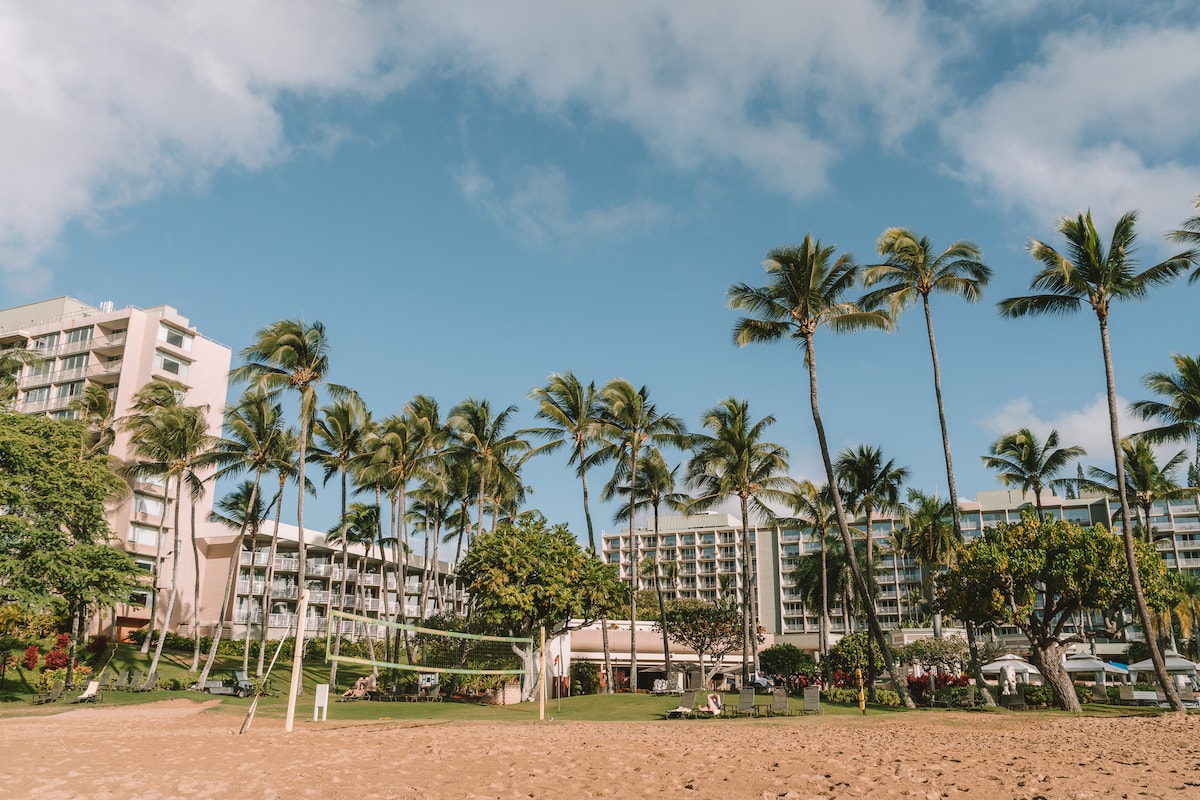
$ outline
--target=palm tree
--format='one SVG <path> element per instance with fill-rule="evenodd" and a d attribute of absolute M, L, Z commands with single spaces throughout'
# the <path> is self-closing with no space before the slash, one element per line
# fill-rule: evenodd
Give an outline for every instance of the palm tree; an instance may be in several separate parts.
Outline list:
<path fill-rule="evenodd" d="M 752 420 L 747 402 L 730 397 L 704 413 L 701 425 L 710 433 L 693 436 L 693 453 L 687 467 L 687 482 L 699 494 L 689 505 L 702 511 L 734 496 L 738 500 L 741 518 L 743 661 L 742 680 L 745 685 L 757 671 L 757 649 L 755 595 L 751 575 L 752 552 L 749 537 L 749 517 L 751 513 L 765 520 L 774 520 L 775 515 L 766 502 L 783 503 L 793 483 L 786 475 L 788 453 L 781 445 L 763 440 L 767 429 L 776 422 L 774 416 L 768 415 L 757 421 Z"/>
<path fill-rule="evenodd" d="M 1071 461 L 1087 453 L 1081 446 L 1059 448 L 1058 430 L 1051 430 L 1044 443 L 1039 441 L 1035 434 L 1026 427 L 1001 436 L 990 446 L 991 455 L 981 457 L 985 467 L 999 472 L 998 481 L 1005 487 L 1020 486 L 1023 492 L 1033 490 L 1038 518 L 1043 518 L 1042 492 L 1045 487 L 1063 484 L 1070 480 L 1048 480 L 1065 469 Z"/>
<path fill-rule="evenodd" d="M 334 397 L 352 395 L 351 391 L 339 385 L 325 383 L 329 367 L 329 345 L 324 326 L 319 322 L 308 324 L 294 320 L 280 320 L 256 332 L 254 343 L 244 348 L 240 354 L 244 363 L 231 372 L 231 378 L 271 394 L 287 389 L 295 390 L 299 396 L 298 485 L 306 486 L 305 467 L 310 433 L 317 409 L 317 387 L 323 383 Z M 294 655 L 284 730 L 290 733 L 293 729 L 296 699 L 302 688 L 304 640 L 308 592 L 302 585 L 299 589 Z M 306 574 L 306 548 L 303 514 L 305 492 L 300 490 L 297 501 L 298 556 L 300 576 Z"/>
<path fill-rule="evenodd" d="M 1184 221 L 1182 229 L 1173 231 L 1167 237 L 1173 241 L 1200 245 L 1200 214 Z M 1189 278 L 1189 282 L 1195 282 L 1200 280 L 1200 271 L 1192 273 Z M 1197 197 L 1195 205 L 1196 209 L 1200 209 L 1200 197 Z"/>
<path fill-rule="evenodd" d="M 279 534 L 284 496 L 287 483 L 297 481 L 300 472 L 298 458 L 300 446 L 298 432 L 293 428 L 286 428 L 278 436 L 276 455 L 272 465 L 272 470 L 276 475 L 278 482 L 277 492 L 269 505 L 274 506 L 275 512 L 272 535 L 269 549 L 262 604 L 267 621 L 260 627 L 256 676 L 263 676 L 265 646 L 269 625 L 274 586 L 274 571 L 279 539 Z M 306 477 L 303 491 L 315 495 L 315 487 Z"/>
<path fill-rule="evenodd" d="M 634 531 L 634 505 L 638 497 L 639 462 L 649 447 L 671 446 L 683 449 L 688 443 L 683 423 L 674 415 L 659 412 L 656 404 L 650 401 L 647 386 L 636 389 L 624 378 L 613 378 L 600 390 L 603 404 L 602 444 L 595 455 L 594 463 L 615 462 L 614 472 L 608 486 L 614 487 L 624 482 L 629 486 L 629 514 L 628 519 L 631 554 L 631 602 L 630 611 L 631 657 L 629 685 L 632 691 L 637 691 L 637 593 L 639 584 L 638 567 L 640 560 L 640 550 Z"/>
<path fill-rule="evenodd" d="M 785 498 L 785 503 L 795 516 L 793 521 L 799 525 L 808 525 L 819 545 L 819 594 L 801 599 L 809 609 L 819 604 L 821 611 L 819 653 L 823 662 L 828 657 L 830 632 L 830 590 L 828 582 L 828 559 L 829 531 L 831 525 L 836 525 L 836 513 L 832 504 L 832 496 L 827 487 L 819 487 L 810 481 L 796 482 Z"/>
<path fill-rule="evenodd" d="M 339 522 L 327 532 L 327 542 L 333 544 L 343 543 L 343 552 L 348 544 L 364 546 L 368 560 L 377 534 L 379 523 L 379 509 L 376 505 L 359 502 L 353 502 L 347 506 L 345 513 Z M 356 583 L 359 588 L 352 608 L 358 613 L 362 586 L 362 558 L 356 564 L 361 579 Z"/>
<path fill-rule="evenodd" d="M 932 362 L 934 386 L 946 468 L 954 528 L 961 535 L 961 520 L 948 431 L 943 402 L 939 361 L 930 307 L 930 295 L 936 292 L 960 297 L 970 302 L 977 302 L 991 277 L 991 269 L 983 263 L 981 251 L 974 243 L 961 239 L 937 256 L 929 239 L 904 228 L 894 227 L 884 231 L 877 243 L 878 252 L 887 258 L 885 263 L 866 268 L 862 277 L 867 288 L 879 284 L 879 288 L 867 294 L 862 301 L 864 308 L 878 308 L 887 305 L 894 317 L 920 297 L 924 312 Z"/>
<path fill-rule="evenodd" d="M 314 438 L 320 448 L 316 454 L 316 461 L 323 466 L 325 485 L 336 474 L 340 480 L 340 506 L 339 519 L 345 522 L 348 490 L 348 475 L 352 462 L 361 452 L 372 427 L 371 416 L 364 402 L 356 395 L 321 408 L 321 415 L 314 420 Z M 343 605 L 349 569 L 348 556 L 349 537 L 341 536 L 341 556 L 342 566 L 338 597 L 338 603 Z M 330 685 L 336 688 L 339 659 L 333 658 L 330 665 Z M 341 636 L 340 628 L 333 632 L 333 656 L 340 656 Z"/>
<path fill-rule="evenodd" d="M 79 413 L 79 418 L 85 426 L 85 430 L 81 450 L 81 457 L 86 458 L 96 454 L 107 454 L 116 437 L 115 403 L 112 394 L 99 384 L 88 384 L 80 395 L 71 401 L 70 407 Z"/>
<path fill-rule="evenodd" d="M 520 432 L 505 435 L 504 431 L 518 409 L 512 404 L 493 417 L 489 401 L 468 398 L 454 408 L 447 419 L 447 425 L 457 442 L 455 451 L 472 462 L 479 478 L 477 534 L 483 532 L 484 501 L 489 489 L 511 476 L 512 463 L 509 456 L 521 454 L 531 449 L 529 442 L 521 437 Z"/>
<path fill-rule="evenodd" d="M 261 504 L 260 487 L 262 474 L 276 468 L 285 455 L 280 448 L 285 431 L 282 420 L 282 408 L 262 393 L 253 391 L 243 394 L 236 404 L 226 407 L 224 415 L 224 425 L 228 435 L 214 443 L 213 459 L 219 468 L 214 478 L 231 477 L 253 471 L 249 494 L 245 499 L 245 508 L 256 508 Z M 226 608 L 224 604 L 200 682 L 202 686 L 214 660 L 224 622 Z M 251 562 L 249 573 L 252 584 L 255 571 L 254 560 L 257 556 L 257 527 L 251 533 Z M 248 670 L 249 646 L 252 625 L 247 621 L 244 641 L 243 670 Z M 232 585 L 233 577 L 240 566 L 236 557 L 231 563 L 227 584 Z M 247 532 L 244 525 L 238 535 L 238 551 Z M 243 515 L 243 522 L 250 525 L 250 516 Z"/>
<path fill-rule="evenodd" d="M 1110 308 L 1114 301 L 1143 298 L 1151 288 L 1167 284 L 1195 265 L 1197 251 L 1185 251 L 1139 272 L 1133 255 L 1136 238 L 1136 212 L 1128 212 L 1117 222 L 1107 251 L 1089 213 L 1061 219 L 1057 228 L 1067 241 L 1066 255 L 1061 254 L 1048 244 L 1031 239 L 1028 248 L 1031 256 L 1043 266 L 1031 282 L 1031 290 L 1041 293 L 1007 299 L 998 304 L 1001 315 L 1010 318 L 1039 315 L 1066 315 L 1079 310 L 1085 303 L 1092 309 L 1098 322 L 1106 382 L 1111 439 L 1115 464 L 1115 477 L 1120 499 L 1123 536 L 1127 566 L 1139 620 L 1146 631 L 1152 631 L 1153 620 L 1146 602 L 1137 568 L 1130 510 L 1126 489 L 1114 374 L 1110 349 L 1108 324 Z M 1158 681 L 1167 694 L 1172 710 L 1183 713 L 1182 703 L 1167 672 L 1160 649 L 1151 635 L 1146 637 Z"/>
<path fill-rule="evenodd" d="M 808 372 L 810 405 L 839 529 L 846 547 L 856 586 L 862 595 L 867 595 L 867 586 L 853 551 L 852 539 L 819 411 L 814 334 L 823 324 L 838 332 L 874 329 L 886 330 L 892 326 L 888 313 L 877 310 L 865 310 L 843 298 L 855 283 L 857 268 L 850 255 L 844 254 L 834 259 L 835 247 L 823 245 L 809 233 L 799 247 L 781 247 L 770 252 L 764 264 L 771 283 L 761 288 L 738 283 L 729 289 L 729 304 L 732 308 L 749 312 L 755 316 L 740 318 L 734 329 L 734 341 L 739 347 L 754 342 L 773 342 L 786 337 L 794 341 L 804 352 Z M 913 704 L 871 604 L 866 605 L 868 624 L 888 664 L 890 674 L 905 706 Z"/>
<path fill-rule="evenodd" d="M 650 447 L 646 456 L 640 461 L 638 483 L 640 498 L 635 498 L 633 503 L 623 505 L 616 514 L 616 522 L 625 521 L 631 509 L 649 507 L 652 511 L 655 542 L 659 537 L 659 517 L 661 507 L 665 504 L 668 508 L 678 511 L 685 511 L 689 499 L 687 495 L 675 491 L 675 480 L 679 467 L 669 468 L 659 448 Z M 664 668 L 669 675 L 671 667 L 665 606 L 661 583 L 661 573 L 656 551 L 642 564 L 649 567 L 642 574 L 652 578 L 659 608 L 659 618 L 663 636 Z M 615 487 L 615 496 L 629 497 L 633 487 L 624 485 Z M 603 499 L 610 500 L 611 496 L 606 492 Z"/>
<path fill-rule="evenodd" d="M 796 560 L 796 566 L 792 576 L 792 585 L 805 606 L 811 608 L 819 605 L 823 606 L 822 637 L 827 656 L 830 625 L 828 606 L 832 601 L 840 605 L 844 635 L 850 635 L 853 631 L 852 617 L 855 600 L 854 581 L 846 548 L 840 537 L 815 531 L 819 535 L 823 535 L 820 551 L 816 553 L 805 553 Z M 863 555 L 863 543 L 855 541 L 854 546 L 855 556 Z M 829 679 L 828 663 L 823 656 L 822 663 L 823 677 Z"/>
<path fill-rule="evenodd" d="M 884 463 L 881 449 L 861 444 L 856 450 L 848 448 L 840 454 L 834 467 L 835 473 L 849 505 L 865 516 L 865 533 L 866 578 L 869 592 L 863 597 L 863 603 L 874 606 L 876 589 L 874 550 L 873 516 L 875 511 L 894 511 L 900 508 L 900 487 L 908 479 L 908 467 L 895 467 L 892 459 Z M 873 648 L 868 648 L 868 696 L 873 703 L 876 699 L 876 667 Z"/>
<path fill-rule="evenodd" d="M 432 396 L 417 394 L 405 406 L 405 413 L 412 419 L 416 429 L 416 436 L 420 440 L 424 457 L 423 462 L 433 475 L 441 467 L 438 463 L 450 440 L 450 431 L 441 420 L 438 402 Z M 429 588 L 439 569 L 436 557 L 431 560 L 431 543 L 436 550 L 438 528 L 427 518 L 424 523 L 424 567 L 421 586 L 420 608 L 423 615 L 429 595 Z M 428 507 L 442 509 L 440 505 L 434 504 Z"/>
<path fill-rule="evenodd" d="M 0 349 L 0 406 L 5 406 L 15 398 L 19 387 L 20 370 L 24 366 L 40 366 L 45 363 L 45 359 L 40 352 L 18 345 Z"/>
<path fill-rule="evenodd" d="M 1200 489 L 1180 485 L 1172 473 L 1188 460 L 1186 450 L 1182 450 L 1173 455 L 1164 465 L 1159 465 L 1152 447 L 1146 439 L 1125 439 L 1122 444 L 1124 471 L 1124 488 L 1126 496 L 1131 498 L 1139 513 L 1135 513 L 1134 527 L 1140 528 L 1146 542 L 1152 542 L 1154 538 L 1150 522 L 1153 503 L 1195 497 Z M 1083 482 L 1083 487 L 1101 493 L 1112 499 L 1119 499 L 1116 474 L 1095 466 L 1088 468 L 1089 479 Z"/>
<path fill-rule="evenodd" d="M 1132 409 L 1142 420 L 1156 420 L 1160 423 L 1158 427 L 1136 434 L 1136 438 L 1143 438 L 1155 443 L 1200 440 L 1200 359 L 1174 353 L 1172 357 L 1176 373 L 1154 372 L 1144 376 L 1143 383 L 1147 388 L 1163 399 L 1137 401 L 1130 405 Z"/>

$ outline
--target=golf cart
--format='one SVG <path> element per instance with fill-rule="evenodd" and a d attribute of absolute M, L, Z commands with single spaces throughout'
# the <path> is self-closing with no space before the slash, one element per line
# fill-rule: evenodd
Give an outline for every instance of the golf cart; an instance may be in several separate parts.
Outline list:
<path fill-rule="evenodd" d="M 229 671 L 229 676 L 223 679 L 205 681 L 202 690 L 207 693 L 221 695 L 232 695 L 240 697 L 246 697 L 254 694 L 256 687 L 254 682 L 249 679 L 247 673 L 241 670 Z"/>

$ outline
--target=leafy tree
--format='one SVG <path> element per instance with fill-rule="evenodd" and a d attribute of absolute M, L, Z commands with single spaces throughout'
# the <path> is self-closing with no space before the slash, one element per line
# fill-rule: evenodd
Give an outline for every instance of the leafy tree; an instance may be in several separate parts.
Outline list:
<path fill-rule="evenodd" d="M 30 610 L 63 614 L 71 620 L 75 635 L 71 637 L 69 668 L 73 665 L 76 643 L 82 634 L 87 608 L 100 609 L 127 601 L 139 584 L 140 572 L 127 554 L 108 545 L 112 535 L 105 517 L 105 502 L 124 493 L 125 487 L 102 454 L 80 456 L 79 444 L 85 428 L 78 422 L 17 414 L 0 410 L 0 582 L 6 598 Z"/>
<path fill-rule="evenodd" d="M 1111 440 L 1115 464 L 1115 476 L 1120 502 L 1126 565 L 1138 618 L 1146 630 L 1151 630 L 1153 621 L 1140 584 L 1130 509 L 1126 488 L 1114 373 L 1109 341 L 1109 313 L 1113 301 L 1142 299 L 1152 288 L 1166 284 L 1193 267 L 1199 254 L 1194 250 L 1186 251 L 1139 272 L 1134 255 L 1136 240 L 1136 212 L 1128 212 L 1117 223 L 1107 250 L 1094 225 L 1090 212 L 1060 220 L 1058 230 L 1067 240 L 1066 254 L 1061 254 L 1049 244 L 1031 239 L 1028 248 L 1031 256 L 1043 266 L 1031 281 L 1031 290 L 1040 293 L 1006 299 L 998 305 L 1002 316 L 1013 318 L 1035 315 L 1068 315 L 1087 305 L 1094 311 L 1098 323 L 1106 382 Z M 1184 708 L 1168 673 L 1161 653 L 1151 637 L 1151 655 L 1157 679 L 1163 687 L 1173 710 L 1183 714 Z"/>
<path fill-rule="evenodd" d="M 808 234 L 800 246 L 778 248 L 770 252 L 764 264 L 770 283 L 762 288 L 737 283 L 728 292 L 730 307 L 754 315 L 739 319 L 734 328 L 734 341 L 739 347 L 754 342 L 773 342 L 787 337 L 803 350 L 808 373 L 810 406 L 838 526 L 849 557 L 853 578 L 860 594 L 867 597 L 868 584 L 853 552 L 852 537 L 838 486 L 818 402 L 815 332 L 824 325 L 838 332 L 891 328 L 892 318 L 883 311 L 864 309 L 843 298 L 855 283 L 857 268 L 851 256 L 844 254 L 834 259 L 835 247 L 823 245 Z M 912 706 L 897 665 L 893 660 L 873 605 L 866 605 L 869 627 L 879 646 L 902 701 L 907 706 Z"/>
<path fill-rule="evenodd" d="M 939 588 L 938 605 L 946 612 L 963 619 L 1016 626 L 1026 636 L 1031 648 L 1031 657 L 1052 690 L 1056 704 L 1065 710 L 1080 711 L 1079 702 L 1062 662 L 1067 646 L 1087 641 L 1083 632 L 1065 630 L 1083 611 L 1127 608 L 1132 603 L 1132 589 L 1122 565 L 1122 541 L 1100 525 L 1085 529 L 1071 523 L 1026 513 L 1020 522 L 988 528 L 964 548 Z M 1136 564 L 1148 605 L 1163 611 L 1176 603 L 1176 575 L 1168 571 L 1160 556 L 1147 543 L 1135 542 Z"/>
<path fill-rule="evenodd" d="M 898 655 L 906 663 L 920 666 L 929 671 L 943 670 L 955 676 L 962 673 L 969 659 L 968 644 L 964 638 L 952 636 L 941 638 L 926 638 L 913 641 L 898 650 Z"/>
<path fill-rule="evenodd" d="M 16 396 L 19 384 L 20 371 L 23 366 L 40 366 L 45 363 L 45 359 L 39 351 L 29 349 L 25 347 L 15 345 L 0 349 L 0 406 L 7 407 Z"/>
<path fill-rule="evenodd" d="M 827 487 L 818 487 L 810 481 L 796 482 L 783 501 L 795 517 L 791 520 L 780 520 L 785 523 L 809 526 L 819 545 L 819 557 L 815 560 L 810 556 L 803 557 L 797 565 L 798 570 L 804 564 L 808 572 L 806 578 L 798 572 L 794 575 L 796 585 L 803 593 L 802 600 L 808 608 L 820 607 L 819 653 L 823 666 L 829 651 L 831 627 L 829 605 L 831 595 L 828 565 L 829 527 L 836 525 L 836 515 L 832 505 L 832 499 Z"/>
<path fill-rule="evenodd" d="M 720 668 L 724 658 L 743 644 L 743 633 L 740 614 L 736 603 L 716 602 L 688 598 L 675 600 L 668 604 L 665 619 L 658 624 L 667 628 L 670 639 L 694 651 L 698 654 L 703 686 L 707 686 Z"/>
<path fill-rule="evenodd" d="M 990 446 L 990 456 L 981 457 L 985 466 L 998 472 L 998 480 L 1004 487 L 1019 486 L 1024 491 L 1033 490 L 1038 517 L 1043 516 L 1042 493 L 1047 485 L 1065 484 L 1065 481 L 1049 480 L 1062 471 L 1073 460 L 1086 454 L 1085 450 L 1078 446 L 1058 448 L 1058 430 L 1051 430 L 1044 443 L 1039 441 L 1035 434 L 1026 427 L 1002 436 Z"/>
<path fill-rule="evenodd" d="M 787 676 L 793 674 L 810 676 L 816 672 L 816 664 L 808 653 L 790 644 L 775 644 L 760 652 L 759 657 L 762 670 L 769 674 Z"/>
<path fill-rule="evenodd" d="M 876 654 L 877 658 L 881 658 L 882 654 L 878 652 L 878 646 L 867 631 L 862 631 L 845 635 L 831 649 L 827 669 L 831 672 L 841 672 L 852 675 L 856 669 L 860 669 L 864 667 L 869 657 L 868 646 L 877 650 Z"/>
<path fill-rule="evenodd" d="M 473 539 L 459 568 L 458 576 L 469 595 L 474 615 L 488 631 L 511 636 L 537 638 L 539 629 L 545 628 L 549 635 L 569 630 L 574 619 L 576 628 L 588 624 L 618 607 L 624 595 L 623 587 L 613 567 L 600 563 L 581 546 L 565 524 L 550 526 L 538 512 L 528 512 L 511 523 L 502 523 L 493 531 L 484 531 Z M 534 651 L 517 651 L 528 667 L 533 663 Z M 526 687 L 525 696 L 531 698 L 535 696 L 536 683 Z"/>

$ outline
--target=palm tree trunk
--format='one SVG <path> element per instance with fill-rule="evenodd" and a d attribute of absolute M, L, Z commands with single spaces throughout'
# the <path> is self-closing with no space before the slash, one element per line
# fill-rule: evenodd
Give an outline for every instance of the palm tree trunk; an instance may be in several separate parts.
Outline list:
<path fill-rule="evenodd" d="M 162 569 L 162 544 L 165 536 L 167 508 L 169 504 L 169 485 L 170 479 L 167 475 L 164 479 L 163 496 L 157 535 L 153 571 L 152 575 L 153 585 L 153 590 L 150 594 L 150 616 L 146 635 L 139 650 L 142 655 L 147 655 L 150 650 L 156 616 L 158 596 L 160 590 L 158 586 Z M 164 622 L 163 631 L 167 627 Z"/>
<path fill-rule="evenodd" d="M 280 473 L 280 489 L 276 504 L 276 510 L 265 578 L 263 601 L 263 612 L 264 618 L 259 630 L 259 644 L 257 660 L 256 677 L 262 677 L 264 671 L 266 642 L 269 631 L 271 608 L 275 570 L 275 562 L 277 555 L 284 491 L 286 480 L 286 473 Z"/>
<path fill-rule="evenodd" d="M 177 476 L 175 505 L 170 593 L 166 613 L 160 635 L 151 660 L 149 671 L 152 675 L 157 669 L 176 602 L 178 574 L 178 566 L 180 559 L 181 541 L 180 532 L 181 476 Z M 169 485 L 169 479 L 165 482 Z"/>
<path fill-rule="evenodd" d="M 255 477 L 240 530 L 234 544 L 230 565 L 227 572 L 226 581 L 216 628 L 211 641 L 204 667 L 197 682 L 202 687 L 209 674 L 220 642 L 230 597 L 233 592 L 234 579 L 240 568 L 240 558 L 241 548 L 256 501 L 261 468 L 256 470 Z M 251 552 L 250 578 L 251 590 L 253 583 L 253 548 Z M 243 671 L 247 670 L 248 649 L 243 658 Z M 249 616 L 247 627 L 249 630 Z"/>
<path fill-rule="evenodd" d="M 875 609 L 876 583 L 872 527 L 873 521 L 873 507 L 868 504 L 865 509 L 866 544 L 865 553 L 867 562 L 865 575 L 869 593 L 865 599 Z M 876 684 L 877 666 L 875 662 L 875 648 L 867 647 L 868 673 L 867 695 L 870 702 L 877 702 Z"/>
<path fill-rule="evenodd" d="M 597 551 L 593 524 L 589 506 L 589 495 L 586 478 L 586 470 L 584 466 L 584 454 L 582 444 L 578 450 L 580 460 L 580 474 L 582 486 L 585 518 L 588 532 L 589 549 L 592 555 L 599 560 L 603 561 L 602 553 Z M 613 691 L 612 680 L 613 675 L 612 671 L 611 650 L 608 632 L 608 618 L 606 614 L 601 616 L 600 622 L 602 631 L 603 668 L 606 681 L 605 690 L 610 693 Z"/>
<path fill-rule="evenodd" d="M 659 542 L 659 509 L 656 502 L 653 509 L 654 515 L 654 530 L 656 549 L 653 568 L 654 588 L 656 593 L 659 612 L 659 619 L 663 643 L 664 665 L 664 677 L 669 676 L 671 667 L 669 645 L 665 612 L 665 605 L 661 588 L 657 555 L 657 549 Z"/>
<path fill-rule="evenodd" d="M 194 566 L 193 607 L 193 620 L 192 624 L 194 645 L 192 665 L 188 672 L 196 672 L 199 667 L 200 653 L 200 617 L 199 613 L 200 597 L 200 561 L 198 543 L 196 537 L 196 517 L 195 500 L 189 491 L 190 521 L 190 540 Z"/>
<path fill-rule="evenodd" d="M 630 611 L 630 663 L 629 686 L 630 691 L 636 694 L 637 690 L 638 670 L 637 645 L 636 641 L 637 629 L 637 596 L 639 581 L 639 561 L 640 549 L 634 532 L 637 482 L 637 448 L 631 443 L 630 501 L 629 506 L 629 530 L 632 561 L 631 580 L 632 587 Z"/>
<path fill-rule="evenodd" d="M 961 515 L 958 498 L 949 438 L 940 379 L 940 364 L 937 352 L 928 294 L 922 297 L 932 362 L 935 394 L 943 446 L 952 516 L 952 522 L 955 540 L 962 541 Z M 936 633 L 936 638 L 941 638 L 940 624 Z"/>
<path fill-rule="evenodd" d="M 307 441 L 309 434 L 308 406 L 302 394 L 300 405 L 301 415 L 298 448 L 298 489 L 297 512 L 299 579 L 295 642 L 285 721 L 285 731 L 291 733 L 293 729 L 297 698 L 302 691 L 304 645 L 308 597 L 306 582 L 306 546 L 303 519 L 303 514 L 305 491 L 305 465 L 307 453 Z"/>
<path fill-rule="evenodd" d="M 346 470 L 343 466 L 340 470 L 341 475 L 340 522 L 339 528 L 342 550 L 342 572 L 338 595 L 338 605 L 343 606 L 348 574 L 348 549 L 346 516 L 347 484 Z M 337 690 L 337 675 L 342 637 L 339 622 L 338 629 L 329 631 L 333 638 L 333 659 L 331 659 L 329 684 L 333 689 Z M 327 624 L 332 626 L 334 618 L 331 614 Z"/>
<path fill-rule="evenodd" d="M 826 661 L 829 654 L 829 643 L 831 623 L 829 609 L 829 594 L 827 564 L 827 533 L 823 526 L 819 527 L 821 567 L 821 600 L 822 604 L 821 615 L 820 653 L 822 661 L 821 669 L 822 675 L 828 678 Z"/>
<path fill-rule="evenodd" d="M 250 546 L 251 560 L 248 571 L 249 579 L 247 590 L 247 618 L 243 641 L 243 662 L 242 666 L 243 672 L 249 673 L 249 657 L 253 616 L 253 597 L 254 577 L 256 573 L 257 545 L 257 528 L 251 530 Z M 240 572 L 240 565 L 234 568 Z"/>
<path fill-rule="evenodd" d="M 743 580 L 742 599 L 742 643 L 743 647 L 742 670 L 742 686 L 748 686 L 752 673 L 757 674 L 756 662 L 752 660 L 753 620 L 751 614 L 752 598 L 750 564 L 752 559 L 750 551 L 748 535 L 748 504 L 745 496 L 740 496 L 741 525 L 742 565 Z"/>
<path fill-rule="evenodd" d="M 1138 570 L 1125 477 L 1113 370 L 1106 317 L 1098 313 L 1105 369 L 1110 428 L 1115 461 L 1115 476 L 1120 499 L 1122 518 L 1122 534 L 1130 582 L 1139 619 L 1142 625 L 1157 679 L 1173 711 L 1182 714 L 1186 712 L 1175 686 L 1167 671 L 1161 651 L 1153 634 L 1153 620 L 1145 598 Z"/>
<path fill-rule="evenodd" d="M 880 627 L 877 615 L 868 595 L 868 588 L 854 553 L 853 542 L 840 493 L 838 489 L 824 429 L 819 412 L 815 350 L 812 335 L 808 334 L 806 338 L 806 359 L 808 366 L 810 390 L 810 403 L 820 449 L 834 504 L 835 514 L 847 553 L 847 558 L 854 581 L 859 591 L 868 600 L 864 604 L 871 634 L 875 638 L 886 663 L 890 677 L 905 707 L 916 708 L 907 690 L 907 686 Z"/>

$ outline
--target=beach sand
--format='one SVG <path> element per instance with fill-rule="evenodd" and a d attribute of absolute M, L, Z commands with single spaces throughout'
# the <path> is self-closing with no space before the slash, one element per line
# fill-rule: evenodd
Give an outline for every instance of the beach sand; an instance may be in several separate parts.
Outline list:
<path fill-rule="evenodd" d="M 954 712 L 895 715 L 626 723 L 554 722 L 479 723 L 402 721 L 298 723 L 293 734 L 285 734 L 281 720 L 257 718 L 248 734 L 238 735 L 241 716 L 207 710 L 213 703 L 173 700 L 132 707 L 86 707 L 55 715 L 0 719 L 4 758 L 0 792 L 11 800 L 206 798 L 320 798 L 324 800 L 387 798 L 687 798 L 691 800 L 736 800 L 740 798 L 1047 798 L 1200 798 L 1200 718 L 1079 718 Z"/>

